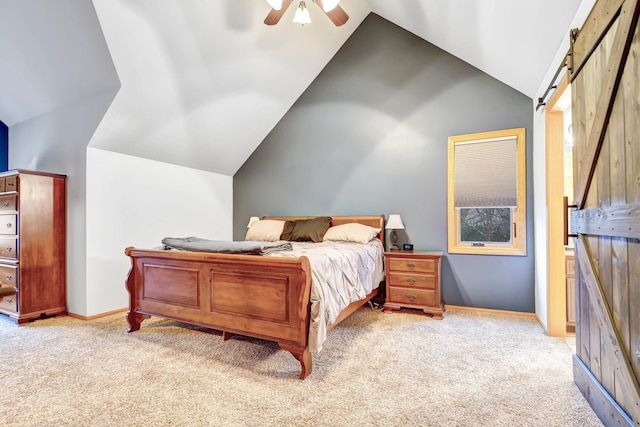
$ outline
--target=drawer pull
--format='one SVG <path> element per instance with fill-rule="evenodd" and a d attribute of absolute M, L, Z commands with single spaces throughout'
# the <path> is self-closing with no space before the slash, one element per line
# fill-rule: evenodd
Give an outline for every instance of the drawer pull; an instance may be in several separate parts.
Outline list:
<path fill-rule="evenodd" d="M 7 280 L 12 280 L 12 275 L 10 274 L 8 274 L 5 276 Z"/>
<path fill-rule="evenodd" d="M 12 227 L 12 223 L 7 223 L 6 226 L 7 228 L 11 228 Z"/>
<path fill-rule="evenodd" d="M 408 294 L 407 297 L 410 301 L 414 301 L 416 298 L 416 296 L 412 294 Z"/>
<path fill-rule="evenodd" d="M 415 268 L 415 264 L 413 263 L 409 263 L 408 262 L 407 267 L 411 269 Z"/>
<path fill-rule="evenodd" d="M 13 251 L 12 250 L 12 247 L 6 247 L 6 251 L 9 252 Z"/>
<path fill-rule="evenodd" d="M 10 205 L 11 204 L 7 201 L 4 201 L 3 204 L 4 207 L 9 207 Z"/>
<path fill-rule="evenodd" d="M 406 280 L 408 281 L 407 282 L 411 284 L 415 283 L 417 281 L 414 279 L 410 278 Z"/>
<path fill-rule="evenodd" d="M 6 301 L 9 303 L 13 302 L 13 299 L 11 298 L 6 298 Z"/>

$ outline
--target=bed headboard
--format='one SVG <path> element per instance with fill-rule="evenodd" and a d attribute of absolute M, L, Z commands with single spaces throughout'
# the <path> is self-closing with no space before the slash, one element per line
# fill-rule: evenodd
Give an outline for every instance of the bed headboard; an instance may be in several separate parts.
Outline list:
<path fill-rule="evenodd" d="M 331 224 L 332 226 L 350 223 L 358 223 L 380 229 L 378 237 L 382 242 L 384 248 L 385 246 L 385 228 L 384 230 L 385 223 L 385 219 L 384 215 L 345 216 L 317 215 L 320 216 L 330 216 L 332 219 Z M 301 220 L 314 218 L 317 216 L 265 216 L 261 219 L 286 220 Z"/>

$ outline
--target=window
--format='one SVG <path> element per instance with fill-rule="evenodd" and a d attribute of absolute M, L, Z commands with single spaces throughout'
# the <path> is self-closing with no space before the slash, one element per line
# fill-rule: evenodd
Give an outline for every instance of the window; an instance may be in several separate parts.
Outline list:
<path fill-rule="evenodd" d="M 526 209 L 525 128 L 497 131 L 449 137 L 448 216 L 448 253 L 510 255 L 526 255 Z"/>

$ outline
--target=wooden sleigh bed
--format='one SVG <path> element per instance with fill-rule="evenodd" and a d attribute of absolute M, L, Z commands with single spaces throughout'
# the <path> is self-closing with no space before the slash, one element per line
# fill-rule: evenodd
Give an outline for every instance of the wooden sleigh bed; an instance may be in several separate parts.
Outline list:
<path fill-rule="evenodd" d="M 312 372 L 312 358 L 309 346 L 311 275 L 311 266 L 307 257 L 287 258 L 265 256 L 179 251 L 150 250 L 127 247 L 124 253 L 131 258 L 132 265 L 126 280 L 126 287 L 130 295 L 129 310 L 126 316 L 129 326 L 128 332 L 138 331 L 143 320 L 153 315 L 222 331 L 224 340 L 228 340 L 233 335 L 243 335 L 276 342 L 283 349 L 289 351 L 301 364 L 300 380 L 305 378 Z M 380 229 L 378 236 L 384 246 L 384 215 L 371 216 L 331 216 L 331 226 L 352 223 L 359 223 Z M 363 299 L 352 303 L 341 311 L 336 321 L 329 325 L 329 330 L 378 294 L 379 286 Z M 277 220 L 298 220 L 310 217 L 268 217 Z"/>

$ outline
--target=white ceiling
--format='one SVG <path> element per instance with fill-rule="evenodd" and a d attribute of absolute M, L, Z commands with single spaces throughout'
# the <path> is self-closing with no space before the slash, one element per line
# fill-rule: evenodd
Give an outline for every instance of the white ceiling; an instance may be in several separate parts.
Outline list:
<path fill-rule="evenodd" d="M 92 4 L 86 0 L 58 0 L 54 1 L 40 0 L 0 0 L 0 120 L 10 126 L 72 103 L 85 97 L 113 88 L 114 78 L 117 85 L 117 77 Z"/>
<path fill-rule="evenodd" d="M 0 51 L 4 59 L 0 71 L 0 119 L 9 126 L 113 87 L 119 78 L 122 87 L 90 143 L 91 146 L 232 176 L 371 11 L 466 61 L 533 99 L 540 95 L 536 92 L 582 0 L 341 0 L 341 4 L 351 18 L 343 27 L 336 27 L 308 0 L 313 23 L 302 27 L 291 22 L 294 11 L 292 6 L 277 26 L 266 26 L 262 22 L 270 9 L 264 0 L 94 0 L 95 13 L 88 0 L 0 0 Z"/>

